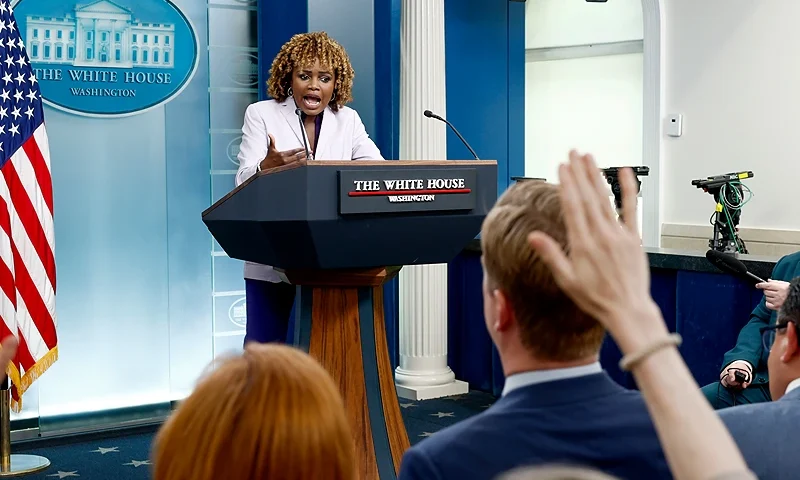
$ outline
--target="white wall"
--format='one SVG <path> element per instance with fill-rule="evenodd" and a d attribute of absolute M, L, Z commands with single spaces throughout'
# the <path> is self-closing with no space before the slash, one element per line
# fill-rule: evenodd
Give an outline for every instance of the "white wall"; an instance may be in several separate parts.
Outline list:
<path fill-rule="evenodd" d="M 619 55 L 535 62 L 526 63 L 526 128 L 525 176 L 543 178 L 558 184 L 558 165 L 567 160 L 567 153 L 573 148 L 593 154 L 600 167 L 634 166 L 642 164 L 642 112 L 643 86 L 642 54 Z M 639 225 L 642 225 L 642 201 L 639 205 Z M 647 187 L 647 178 L 643 177 L 643 189 Z"/>
<path fill-rule="evenodd" d="M 557 168 L 572 147 L 594 154 L 601 167 L 641 165 L 642 149 L 642 54 L 619 55 L 526 63 L 526 176 L 543 177 L 557 182 Z"/>
<path fill-rule="evenodd" d="M 800 0 L 662 0 L 665 23 L 666 113 L 684 114 L 684 132 L 681 138 L 664 137 L 662 168 L 662 207 L 664 223 L 707 225 L 714 206 L 711 196 L 690 185 L 691 179 L 741 170 L 753 170 L 755 177 L 744 182 L 754 191 L 754 198 L 744 207 L 741 227 L 792 230 L 800 230 L 800 215 L 793 200 L 799 187 L 797 166 L 800 155 L 800 60 L 797 53 L 800 37 L 797 21 L 800 16 Z"/>
<path fill-rule="evenodd" d="M 641 53 L 526 62 L 526 151 L 525 176 L 543 178 L 558 183 L 557 166 L 566 160 L 568 151 L 573 148 L 594 154 L 599 164 L 604 167 L 642 165 L 643 85 L 643 58 Z M 526 4 L 526 48 L 533 49 L 607 43 L 642 39 L 643 24 L 641 0 L 613 0 L 603 4 L 588 3 L 583 0 L 529 0 Z M 639 202 L 639 225 L 644 210 Z M 644 178 L 643 189 L 647 187 L 647 178 Z"/>
<path fill-rule="evenodd" d="M 641 0 L 610 0 L 605 3 L 588 3 L 583 0 L 526 0 L 526 49 L 614 42 L 633 40 L 641 40 L 643 36 L 643 24 Z"/>

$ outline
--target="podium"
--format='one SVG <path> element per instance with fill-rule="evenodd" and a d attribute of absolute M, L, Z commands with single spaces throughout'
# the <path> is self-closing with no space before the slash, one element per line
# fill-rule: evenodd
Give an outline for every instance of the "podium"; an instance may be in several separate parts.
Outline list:
<path fill-rule="evenodd" d="M 202 213 L 202 220 L 229 257 L 273 266 L 298 290 L 294 342 L 323 365 L 339 386 L 353 433 L 359 479 L 396 479 L 402 456 L 409 444 L 393 379 L 384 320 L 382 285 L 397 275 L 403 265 L 443 263 L 450 261 L 480 232 L 481 223 L 497 198 L 497 166 L 495 161 L 311 161 L 260 171 Z"/>

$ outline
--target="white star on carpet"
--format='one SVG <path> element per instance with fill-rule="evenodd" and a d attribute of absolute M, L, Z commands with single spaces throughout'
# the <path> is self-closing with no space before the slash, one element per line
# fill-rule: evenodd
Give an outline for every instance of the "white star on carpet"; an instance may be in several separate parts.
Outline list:
<path fill-rule="evenodd" d="M 467 398 L 467 395 L 463 394 L 459 394 L 461 395 L 449 396 L 451 397 L 445 397 L 445 399 L 450 400 L 458 401 Z"/>
<path fill-rule="evenodd" d="M 75 471 L 66 472 L 62 471 L 58 471 L 57 473 L 48 475 L 46 476 L 51 477 L 57 477 L 60 479 L 62 479 L 66 477 L 77 477 L 80 475 Z"/>
<path fill-rule="evenodd" d="M 128 463 L 122 465 L 131 465 L 135 467 L 138 467 L 144 465 L 151 465 L 150 461 L 148 460 L 140 461 L 132 460 L 130 461 L 132 462 Z"/>
<path fill-rule="evenodd" d="M 400 407 L 405 409 L 406 408 L 418 406 L 416 404 L 412 402 L 413 403 L 400 403 Z"/>
<path fill-rule="evenodd" d="M 430 414 L 430 416 L 435 416 L 439 418 L 447 417 L 454 418 L 454 412 L 438 412 L 434 414 Z"/>
<path fill-rule="evenodd" d="M 98 449 L 90 452 L 94 452 L 99 453 L 103 455 L 107 453 L 119 453 L 118 448 L 120 447 L 112 447 L 106 448 L 102 447 L 98 447 Z"/>
<path fill-rule="evenodd" d="M 418 436 L 421 437 L 429 437 L 433 435 L 433 433 L 429 432 L 423 432 L 423 433 Z"/>

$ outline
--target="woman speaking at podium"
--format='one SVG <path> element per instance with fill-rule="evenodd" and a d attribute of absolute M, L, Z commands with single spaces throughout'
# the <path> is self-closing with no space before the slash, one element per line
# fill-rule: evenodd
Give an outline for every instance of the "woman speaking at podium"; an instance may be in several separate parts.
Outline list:
<path fill-rule="evenodd" d="M 273 61 L 267 83 L 270 99 L 249 105 L 245 112 L 242 140 L 238 157 L 239 167 L 236 177 L 237 186 L 261 170 L 308 159 L 321 160 L 368 159 L 383 160 L 380 151 L 369 137 L 357 112 L 344 105 L 351 101 L 354 72 L 345 49 L 322 31 L 295 35 L 280 50 Z M 295 295 L 295 287 L 281 281 L 277 273 L 269 266 L 246 263 L 244 270 L 246 294 L 246 331 L 245 342 L 285 342 Z"/>

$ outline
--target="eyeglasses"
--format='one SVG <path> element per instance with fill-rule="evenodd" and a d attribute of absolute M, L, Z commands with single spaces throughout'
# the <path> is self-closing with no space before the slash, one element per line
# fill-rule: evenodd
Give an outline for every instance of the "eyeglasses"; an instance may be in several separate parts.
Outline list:
<path fill-rule="evenodd" d="M 791 323 L 795 325 L 795 328 L 797 328 L 797 324 L 793 320 L 789 320 L 785 322 L 777 323 L 774 325 L 763 327 L 760 330 L 762 337 L 762 342 L 764 349 L 768 352 L 770 352 L 776 338 L 777 333 L 776 332 L 780 330 L 785 330 L 789 325 Z"/>

